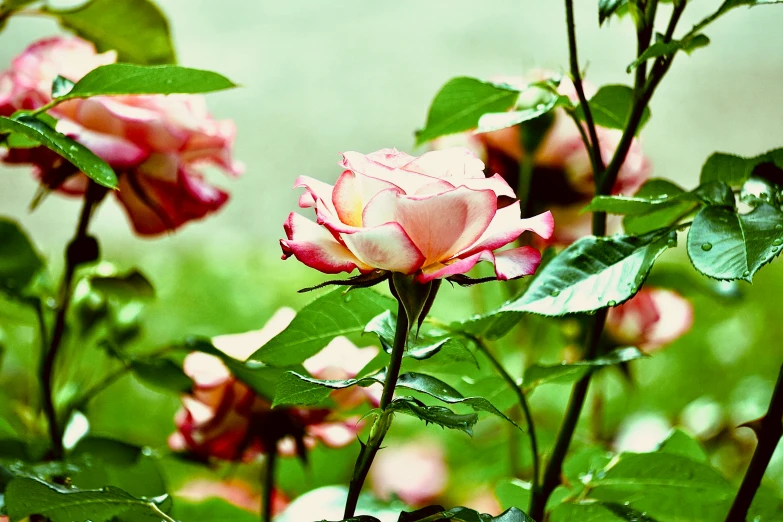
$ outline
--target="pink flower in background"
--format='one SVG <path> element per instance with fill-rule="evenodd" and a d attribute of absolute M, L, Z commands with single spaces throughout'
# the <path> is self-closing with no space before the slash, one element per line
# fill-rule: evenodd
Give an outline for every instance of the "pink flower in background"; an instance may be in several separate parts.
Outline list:
<path fill-rule="evenodd" d="M 184 484 L 173 496 L 192 502 L 197 502 L 215 498 L 221 499 L 235 506 L 259 515 L 261 511 L 261 494 L 253 490 L 250 485 L 238 479 L 232 479 L 221 481 L 206 479 L 195 479 Z M 285 495 L 276 490 L 273 494 L 273 514 L 277 515 L 284 511 L 289 502 Z"/>
<path fill-rule="evenodd" d="M 390 445 L 378 453 L 370 471 L 373 491 L 382 499 L 388 500 L 395 496 L 410 506 L 415 507 L 431 504 L 437 497 L 445 491 L 448 481 L 448 470 L 443 453 L 439 445 L 426 442 L 410 442 L 400 445 Z"/>
<path fill-rule="evenodd" d="M 519 203 L 501 204 L 514 197 L 513 191 L 499 175 L 484 177 L 484 164 L 465 148 L 451 148 L 414 157 L 394 149 L 385 149 L 366 155 L 355 152 L 346 152 L 340 165 L 344 170 L 334 186 L 302 175 L 294 186 L 307 189 L 298 202 L 301 208 L 314 208 L 317 218 L 315 223 L 297 213 L 291 213 L 285 224 L 287 239 L 281 241 L 284 259 L 294 256 L 306 265 L 326 273 L 350 272 L 358 268 L 363 274 L 376 269 L 416 275 L 420 283 L 465 273 L 481 260 L 494 262 L 497 279 L 511 279 L 534 273 L 540 261 L 540 253 L 529 246 L 498 251 L 529 229 L 546 239 L 552 234 L 553 225 L 552 216 L 547 212 L 529 219 L 521 219 Z"/>
<path fill-rule="evenodd" d="M 693 308 L 689 301 L 671 290 L 652 288 L 644 288 L 627 302 L 609 310 L 606 325 L 606 333 L 616 344 L 636 346 L 646 352 L 652 352 L 676 340 L 691 329 L 693 322 Z"/>
<path fill-rule="evenodd" d="M 588 204 L 594 194 L 593 171 L 588 152 L 572 119 L 561 109 L 556 109 L 552 123 L 534 154 L 534 171 L 530 207 L 534 213 L 546 208 L 551 211 L 557 226 L 553 234 L 545 244 L 568 244 L 590 232 L 590 214 L 580 214 L 583 207 Z M 523 150 L 520 137 L 520 125 L 488 133 L 459 135 L 438 140 L 433 144 L 436 148 L 447 147 L 460 142 L 471 148 L 486 161 L 488 173 L 501 175 L 513 187 L 517 187 L 520 163 L 527 152 Z M 644 155 L 638 140 L 634 140 L 613 188 L 612 194 L 632 195 L 651 176 L 651 166 L 649 159 Z M 597 131 L 602 157 L 608 163 L 616 149 L 622 134 L 620 130 L 597 127 Z M 578 104 L 576 92 L 572 82 L 565 77 L 559 84 L 559 92 Z M 527 84 L 527 80 L 519 77 L 493 79 L 520 88 Z M 538 71 L 531 74 L 530 81 L 539 81 L 554 77 L 552 73 Z M 610 219 L 610 229 L 619 230 L 620 219 Z M 588 83 L 585 87 L 588 98 L 596 91 Z"/>
<path fill-rule="evenodd" d="M 173 230 L 192 220 L 198 219 L 221 208 L 228 198 L 228 194 L 206 182 L 200 170 L 202 166 L 213 165 L 232 175 L 239 175 L 243 168 L 230 157 L 235 133 L 233 121 L 216 121 L 209 115 L 204 97 L 191 95 L 149 96 L 135 95 L 71 100 L 55 107 L 50 113 L 59 119 L 56 129 L 82 143 L 107 162 L 119 176 L 119 189 L 116 193 L 137 232 L 142 235 L 154 235 Z M 115 53 L 96 54 L 92 44 L 74 37 L 57 37 L 40 41 L 30 47 L 14 60 L 12 67 L 0 77 L 0 114 L 7 116 L 20 109 L 36 109 L 51 100 L 51 84 L 58 74 L 75 82 L 95 67 L 115 62 Z M 67 194 L 79 195 L 84 193 L 88 180 L 66 161 L 40 146 L 32 149 L 11 149 L 4 159 L 8 163 L 32 163 L 42 182 Z"/>
<path fill-rule="evenodd" d="M 339 419 L 332 410 L 321 408 L 271 408 L 271 400 L 259 396 L 232 375 L 226 366 L 216 357 L 202 353 L 191 353 L 184 359 L 183 370 L 194 382 L 192 393 L 183 397 L 183 408 L 176 416 L 177 431 L 169 437 L 169 446 L 176 451 L 187 451 L 205 458 L 211 457 L 225 460 L 250 461 L 269 451 L 269 444 L 278 440 L 278 451 L 285 455 L 295 455 L 299 449 L 296 439 L 309 448 L 319 441 L 331 447 L 338 447 L 353 443 L 360 428 L 357 418 Z M 377 347 L 357 348 L 344 338 L 337 338 L 319 354 L 303 363 L 316 378 L 324 378 L 338 374 L 343 378 L 353 377 L 378 351 Z M 220 336 L 213 339 L 213 344 L 228 355 L 243 361 L 288 325 L 295 315 L 293 310 L 284 307 L 278 311 L 261 330 L 234 335 Z M 334 401 L 343 409 L 350 409 L 371 398 L 368 391 L 356 391 L 350 395 L 333 394 Z"/>

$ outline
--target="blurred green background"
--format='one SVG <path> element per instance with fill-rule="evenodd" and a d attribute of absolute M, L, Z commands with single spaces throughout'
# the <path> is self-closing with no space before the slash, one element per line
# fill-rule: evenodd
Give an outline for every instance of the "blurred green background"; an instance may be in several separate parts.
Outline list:
<path fill-rule="evenodd" d="M 563 7 L 560 2 L 535 0 L 435 1 L 302 0 L 295 2 L 158 0 L 170 20 L 181 64 L 216 70 L 242 85 L 240 89 L 208 96 L 214 117 L 235 120 L 237 126 L 236 157 L 248 165 L 244 177 L 233 181 L 216 174 L 211 178 L 232 193 L 232 201 L 219 213 L 165 238 L 135 239 L 119 207 L 111 200 L 101 207 L 92 229 L 101 240 L 104 258 L 124 267 L 139 266 L 155 284 L 159 297 L 148 309 L 140 349 L 152 348 L 188 334 L 214 335 L 259 328 L 279 305 L 300 306 L 312 298 L 295 293 L 298 288 L 319 282 L 323 277 L 293 261 L 282 263 L 277 243 L 285 216 L 295 208 L 298 194 L 289 188 L 302 173 L 332 182 L 337 176 L 340 150 L 370 151 L 393 146 L 413 153 L 413 131 L 424 123 L 430 100 L 450 77 L 464 75 L 483 77 L 520 74 L 531 68 L 564 69 L 567 58 Z M 679 58 L 651 104 L 653 115 L 642 136 L 643 147 L 654 163 L 656 177 L 667 177 L 686 187 L 695 185 L 702 162 L 715 150 L 751 155 L 782 145 L 783 8 L 738 9 L 709 27 L 710 47 Z M 656 423 L 678 424 L 685 406 L 713 404 L 729 427 L 761 415 L 783 356 L 779 341 L 783 336 L 779 304 L 783 283 L 783 267 L 776 263 L 760 272 L 753 286 L 741 284 L 742 300 L 717 298 L 705 282 L 668 281 L 694 299 L 697 320 L 692 332 L 656 357 L 634 364 L 637 386 L 629 388 L 614 374 L 600 382 L 607 394 L 605 431 L 612 434 L 625 418 L 654 417 L 647 430 L 654 433 Z M 75 225 L 79 203 L 53 195 L 34 214 L 26 210 L 37 186 L 25 168 L 0 168 L 0 211 L 19 220 L 58 271 L 62 250 Z M 119 383 L 94 404 L 93 429 L 111 434 L 117 417 L 140 419 L 122 434 L 138 443 L 161 446 L 170 430 L 178 399 L 127 380 Z M 596 84 L 632 82 L 625 70 L 636 48 L 629 20 L 615 21 L 599 30 L 594 0 L 577 3 L 581 58 L 588 80 Z M 0 37 L 0 69 L 35 39 L 61 31 L 51 19 L 15 17 Z M 542 443 L 549 445 L 569 388 L 555 385 L 534 395 L 532 404 L 542 422 Z M 469 290 L 446 291 L 433 315 L 451 319 L 471 312 Z M 732 476 L 742 471 L 746 456 L 719 438 L 711 447 L 715 462 Z M 328 474 L 302 482 L 293 464 L 284 485 L 293 494 L 316 483 L 328 483 L 344 478 L 345 467 L 330 468 Z M 685 28 L 716 8 L 718 1 L 701 0 L 690 7 L 681 26 Z M 496 466 L 477 475 L 468 462 L 463 470 L 477 484 L 504 475 L 502 454 Z M 455 460 L 471 442 L 462 434 L 444 434 Z M 476 432 L 477 443 L 500 450 L 493 424 Z M 769 474 L 783 491 L 783 452 L 778 450 Z M 537 353 L 556 360 L 562 340 L 556 336 Z M 668 267 L 686 266 L 684 251 L 674 251 L 663 258 Z M 14 338 L 33 343 L 33 324 L 13 329 Z M 327 456 L 319 449 L 313 465 L 339 455 L 352 457 L 354 448 Z M 488 291 L 488 303 L 498 303 L 502 296 L 496 289 Z M 151 411 L 139 397 L 167 405 Z"/>

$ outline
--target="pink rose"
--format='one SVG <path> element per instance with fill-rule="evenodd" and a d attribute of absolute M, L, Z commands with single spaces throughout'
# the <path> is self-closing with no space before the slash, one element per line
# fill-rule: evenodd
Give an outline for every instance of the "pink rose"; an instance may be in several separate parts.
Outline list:
<path fill-rule="evenodd" d="M 269 451 L 269 444 L 277 443 L 277 450 L 284 455 L 295 455 L 299 449 L 296 440 L 310 448 L 319 441 L 331 447 L 339 447 L 352 443 L 361 427 L 357 419 L 339 419 L 332 410 L 321 408 L 272 408 L 269 400 L 259 396 L 232 375 L 226 366 L 216 357 L 201 353 L 190 353 L 185 360 L 182 368 L 194 383 L 192 392 L 183 398 L 183 408 L 176 416 L 177 431 L 169 439 L 169 446 L 176 451 L 188 451 L 202 457 L 247 462 Z M 358 365 L 373 358 L 379 350 L 375 347 L 357 348 L 344 338 L 337 338 L 323 352 L 303 363 L 317 378 L 339 375 L 341 379 L 354 377 Z M 295 313 L 290 309 L 285 308 L 278 311 L 261 330 L 241 334 L 215 337 L 212 342 L 218 349 L 239 360 L 245 360 L 256 350 L 289 324 Z M 346 409 L 358 406 L 370 397 L 369 392 L 354 391 L 358 395 L 333 395 L 335 402 Z M 328 359 L 336 352 L 343 356 L 341 362 Z"/>
<path fill-rule="evenodd" d="M 242 167 L 230 158 L 235 129 L 231 121 L 215 121 L 209 114 L 203 97 L 190 95 L 155 96 L 118 96 L 71 100 L 56 107 L 49 112 L 58 119 L 57 130 L 82 143 L 112 166 L 119 177 L 119 190 L 116 194 L 128 214 L 136 232 L 142 235 L 153 235 L 176 229 L 189 221 L 201 218 L 221 207 L 228 199 L 227 193 L 205 182 L 199 169 L 203 165 L 214 165 L 233 175 L 241 174 Z M 5 116 L 19 109 L 35 109 L 50 101 L 51 84 L 57 73 L 75 82 L 96 66 L 114 62 L 116 58 L 113 53 L 97 55 L 92 45 L 75 37 L 44 40 L 33 45 L 15 60 L 12 67 L 0 80 L 0 105 Z M 39 148 L 10 151 L 5 158 L 6 163 L 33 163 L 36 168 L 36 175 L 46 184 L 67 194 L 82 195 L 87 187 L 87 178 L 65 161 Z"/>
<path fill-rule="evenodd" d="M 261 514 L 261 494 L 253 490 L 250 485 L 238 479 L 231 479 L 220 481 L 205 479 L 195 479 L 186 483 L 175 493 L 175 497 L 194 502 L 202 501 L 213 498 L 219 498 L 235 506 L 256 514 Z M 273 514 L 277 515 L 284 511 L 288 503 L 287 497 L 275 489 L 273 493 Z"/>
<path fill-rule="evenodd" d="M 414 157 L 394 149 L 385 149 L 366 155 L 355 152 L 346 152 L 340 165 L 345 169 L 334 186 L 302 175 L 294 186 L 307 189 L 298 202 L 301 208 L 315 208 L 317 224 L 296 213 L 291 213 L 285 224 L 287 239 L 281 241 L 283 260 L 293 255 L 306 265 L 326 273 L 350 272 L 358 268 L 363 274 L 376 269 L 417 275 L 419 283 L 465 273 L 481 260 L 493 262 L 498 280 L 511 279 L 534 273 L 540 261 L 540 252 L 530 247 L 514 248 L 500 252 L 496 250 L 514 241 L 524 232 L 530 230 L 545 238 L 550 237 L 554 224 L 548 212 L 529 219 L 521 219 L 519 202 L 499 206 L 499 197 L 514 198 L 514 192 L 498 174 L 488 178 L 483 175 L 484 164 L 466 148 L 451 148 Z"/>
<path fill-rule="evenodd" d="M 438 445 L 425 442 L 412 442 L 401 445 L 391 445 L 378 453 L 370 471 L 373 490 L 381 498 L 387 500 L 396 495 L 406 504 L 415 507 L 431 504 L 446 488 L 448 481 L 448 470 L 442 450 Z"/>
<path fill-rule="evenodd" d="M 625 304 L 609 309 L 606 325 L 606 333 L 616 344 L 636 346 L 646 352 L 652 352 L 674 341 L 689 331 L 693 323 L 693 310 L 690 302 L 673 291 L 655 288 L 644 288 Z"/>
<path fill-rule="evenodd" d="M 547 244 L 568 244 L 581 237 L 590 233 L 590 214 L 580 212 L 589 202 L 594 194 L 593 173 L 589 155 L 575 124 L 562 108 L 554 111 L 554 119 L 534 155 L 534 173 L 531 196 L 531 208 L 534 213 L 545 208 L 552 211 L 557 227 Z M 434 142 L 437 148 L 455 143 L 455 139 L 459 139 L 485 159 L 488 173 L 498 173 L 513 187 L 517 186 L 520 162 L 526 153 L 522 148 L 519 125 L 488 133 L 460 135 L 456 138 L 441 139 Z M 638 140 L 634 140 L 613 188 L 612 194 L 632 195 L 651 176 L 651 164 L 644 154 Z M 619 143 L 622 132 L 618 130 L 598 127 L 597 132 L 602 158 L 606 164 L 610 161 Z M 579 103 L 572 81 L 564 77 L 558 89 L 561 94 L 569 97 L 573 102 Z M 527 84 L 527 79 L 498 77 L 493 80 L 522 88 Z M 544 71 L 534 71 L 530 76 L 530 81 L 540 81 L 554 76 Z M 611 219 L 610 230 L 620 230 L 621 219 Z M 595 92 L 594 87 L 588 84 L 584 86 L 589 99 Z"/>

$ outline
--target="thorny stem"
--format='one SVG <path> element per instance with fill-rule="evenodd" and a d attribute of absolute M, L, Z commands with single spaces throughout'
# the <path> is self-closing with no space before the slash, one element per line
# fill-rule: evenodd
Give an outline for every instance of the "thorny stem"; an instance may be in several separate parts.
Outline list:
<path fill-rule="evenodd" d="M 270 445 L 270 448 L 265 460 L 264 465 L 263 497 L 262 500 L 262 522 L 271 522 L 273 515 L 273 498 L 275 487 L 275 472 L 277 457 L 277 445 L 276 442 Z"/>
<path fill-rule="evenodd" d="M 533 494 L 530 516 L 536 520 L 543 520 L 547 501 L 554 490 L 560 483 L 563 463 L 584 405 L 592 374 L 590 371 L 574 385 L 561 429 L 558 434 L 551 458 L 545 470 L 541 489 L 538 495 Z M 657 58 L 648 78 L 643 85 L 637 85 L 634 91 L 634 102 L 628 122 L 612 159 L 605 170 L 598 170 L 595 175 L 596 195 L 606 195 L 610 194 L 638 129 L 645 110 L 657 87 L 673 61 L 673 56 Z M 603 309 L 596 312 L 585 333 L 583 355 L 584 361 L 595 358 L 603 331 L 608 310 Z M 576 46 L 574 41 L 573 12 L 572 0 L 566 0 L 566 9 L 569 26 L 569 41 L 573 74 Z M 665 43 L 671 41 L 674 31 L 685 6 L 685 2 L 676 4 L 664 38 Z M 593 215 L 592 234 L 598 236 L 606 235 L 606 213 L 596 211 Z M 647 49 L 641 46 L 639 50 L 642 54 Z"/>
<path fill-rule="evenodd" d="M 54 401 L 54 374 L 56 359 L 65 331 L 67 314 L 71 297 L 74 276 L 78 264 L 70 255 L 66 255 L 66 263 L 59 290 L 59 301 L 52 335 L 47 349 L 42 357 L 40 371 L 42 390 L 43 411 L 47 419 L 50 438 L 52 445 L 52 459 L 61 460 L 65 454 L 62 441 L 62 428 L 59 424 Z M 84 202 L 75 233 L 68 247 L 75 244 L 87 237 L 87 231 L 93 209 L 100 197 L 96 195 L 96 191 L 91 183 L 85 195 Z"/>
<path fill-rule="evenodd" d="M 783 365 L 781 365 L 777 380 L 767 412 L 758 424 L 757 434 L 758 438 L 758 444 L 751 460 L 750 464 L 727 516 L 726 522 L 745 522 L 749 509 L 774 452 L 783 434 Z"/>
<path fill-rule="evenodd" d="M 360 493 L 370 468 L 375 457 L 391 424 L 392 414 L 388 407 L 392 402 L 394 391 L 401 367 L 407 338 L 410 329 L 407 315 L 401 301 L 398 306 L 397 323 L 391 354 L 391 360 L 387 371 L 382 395 L 379 407 L 381 411 L 376 418 L 371 430 L 367 443 L 362 445 L 354 470 L 350 485 L 344 513 L 344 519 L 348 519 L 354 516 Z"/>
<path fill-rule="evenodd" d="M 540 488 L 540 466 L 537 439 L 534 422 L 525 393 L 519 385 L 494 356 L 484 341 L 472 334 L 467 337 L 474 342 L 478 348 L 487 358 L 495 369 L 509 386 L 512 388 L 518 398 L 519 404 L 524 414 L 529 434 L 533 468 L 532 489 L 533 495 L 537 494 Z"/>

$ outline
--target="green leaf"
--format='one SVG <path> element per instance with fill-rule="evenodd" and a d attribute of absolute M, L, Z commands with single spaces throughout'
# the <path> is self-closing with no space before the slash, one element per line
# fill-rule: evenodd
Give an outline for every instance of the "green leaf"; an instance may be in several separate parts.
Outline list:
<path fill-rule="evenodd" d="M 234 83 L 218 73 L 173 65 L 144 66 L 125 63 L 114 63 L 93 69 L 79 81 L 65 94 L 57 99 L 62 101 L 70 99 L 106 95 L 145 94 L 191 94 L 212 92 L 237 87 Z"/>
<path fill-rule="evenodd" d="M 529 509 L 532 497 L 532 487 L 530 483 L 514 478 L 508 478 L 499 481 L 495 488 L 495 492 L 501 506 L 514 506 L 523 509 Z"/>
<path fill-rule="evenodd" d="M 211 498 L 198 502 L 187 501 L 177 498 L 175 500 L 172 512 L 172 517 L 188 522 L 204 521 L 215 522 L 257 522 L 258 517 L 252 513 L 220 498 Z"/>
<path fill-rule="evenodd" d="M 34 277 L 44 266 L 43 260 L 25 233 L 16 222 L 0 217 L 0 291 L 11 297 L 21 297 L 22 293 L 32 281 Z"/>
<path fill-rule="evenodd" d="M 628 73 L 646 61 L 663 56 L 671 56 L 679 51 L 683 51 L 690 55 L 696 49 L 709 45 L 710 41 L 706 35 L 700 34 L 696 34 L 686 39 L 680 40 L 673 40 L 669 42 L 657 42 L 646 49 L 644 53 L 630 64 L 627 68 Z"/>
<path fill-rule="evenodd" d="M 447 510 L 443 510 L 442 506 L 430 506 L 411 513 L 403 512 L 400 516 L 398 522 L 434 522 L 440 520 L 457 520 L 463 522 L 534 522 L 528 515 L 515 507 L 510 508 L 497 516 L 493 516 L 486 514 L 480 514 L 476 511 L 472 509 L 463 507 L 458 507 Z"/>
<path fill-rule="evenodd" d="M 226 354 L 212 345 L 210 340 L 194 338 L 188 340 L 183 347 L 190 351 L 197 351 L 218 357 L 226 366 L 234 377 L 250 387 L 255 393 L 264 398 L 271 400 L 275 395 L 275 389 L 278 382 L 285 373 L 290 370 L 300 371 L 304 374 L 304 369 L 299 365 L 292 365 L 284 367 L 275 367 L 267 366 L 256 361 L 240 361 Z"/>
<path fill-rule="evenodd" d="M 136 376 L 145 383 L 152 386 L 169 390 L 180 393 L 189 391 L 192 387 L 192 380 L 183 372 L 182 368 L 172 361 L 164 358 L 157 358 L 146 360 L 138 359 L 130 362 L 131 369 Z"/>
<path fill-rule="evenodd" d="M 559 316 L 571 313 L 590 312 L 603 308 L 620 304 L 631 298 L 638 290 L 649 272 L 655 260 L 668 248 L 676 245 L 676 234 L 672 232 L 651 233 L 642 237 L 618 235 L 610 237 L 585 237 L 578 240 L 563 251 L 541 270 L 521 297 L 503 305 L 498 312 L 513 312 L 534 313 L 549 316 Z"/>
<path fill-rule="evenodd" d="M 539 103 L 532 107 L 511 111 L 490 113 L 485 113 L 479 118 L 478 127 L 475 133 L 486 133 L 513 126 L 535 119 L 549 112 L 563 102 L 561 96 L 549 94 L 546 100 Z"/>
<path fill-rule="evenodd" d="M 668 453 L 678 455 L 688 458 L 697 462 L 707 463 L 708 459 L 708 455 L 700 443 L 679 428 L 674 428 L 667 438 L 659 446 L 657 452 Z"/>
<path fill-rule="evenodd" d="M 68 79 L 61 76 L 57 75 L 53 81 L 51 95 L 52 93 L 52 98 L 58 98 L 67 95 L 69 91 L 73 88 L 74 82 Z"/>
<path fill-rule="evenodd" d="M 345 294 L 343 289 L 336 289 L 320 297 L 302 309 L 284 331 L 272 339 L 252 355 L 249 360 L 260 361 L 273 366 L 287 366 L 301 363 L 321 350 L 336 336 L 358 334 L 362 333 L 369 322 L 385 310 L 396 309 L 396 302 L 369 289 L 355 289 Z"/>
<path fill-rule="evenodd" d="M 80 491 L 52 485 L 36 479 L 22 477 L 14 479 L 8 486 L 5 492 L 5 504 L 8 514 L 12 520 L 20 520 L 31 515 L 41 515 L 55 522 L 91 521 L 96 522 L 105 522 L 117 517 L 139 520 L 175 522 L 160 509 L 156 501 L 136 498 L 115 487 L 107 486 L 101 490 L 90 490 Z"/>
<path fill-rule="evenodd" d="M 390 410 L 396 413 L 401 413 L 413 416 L 418 418 L 426 423 L 432 423 L 442 427 L 462 431 L 472 436 L 472 429 L 478 419 L 477 414 L 458 414 L 445 407 L 437 406 L 429 406 L 414 398 L 410 397 L 398 397 L 393 400 L 389 407 Z"/>
<path fill-rule="evenodd" d="M 477 128 L 481 117 L 485 114 L 503 112 L 512 108 L 519 97 L 520 91 L 507 85 L 488 82 L 468 77 L 459 77 L 450 79 L 438 93 L 432 103 L 428 115 L 425 127 L 416 133 L 416 144 L 420 145 L 441 136 L 458 133 Z"/>
<path fill-rule="evenodd" d="M 657 522 L 655 519 L 642 512 L 621 504 L 613 503 L 606 503 L 591 501 L 584 501 L 573 503 L 564 503 L 557 506 L 550 512 L 548 520 L 552 522 L 621 522 L 625 521 L 630 522 Z"/>
<path fill-rule="evenodd" d="M 17 133 L 42 144 L 64 158 L 97 183 L 108 188 L 116 188 L 118 182 L 115 173 L 108 164 L 83 145 L 56 131 L 51 127 L 37 118 L 26 116 L 20 116 L 16 119 L 11 119 L 4 117 L 0 117 L 0 133 Z"/>
<path fill-rule="evenodd" d="M 315 405 L 326 399 L 333 390 L 348 388 L 357 385 L 366 387 L 376 383 L 384 383 L 381 377 L 371 376 L 360 379 L 334 380 L 321 380 L 306 376 L 296 372 L 290 371 L 282 375 L 277 384 L 274 397 L 273 407 L 285 405 Z"/>
<path fill-rule="evenodd" d="M 622 7 L 628 3 L 628 0 L 599 0 L 599 26 L 601 25 L 614 14 L 618 12 L 618 9 Z"/>
<path fill-rule="evenodd" d="M 569 485 L 573 490 L 581 490 L 585 481 L 591 480 L 593 474 L 602 470 L 611 462 L 613 455 L 603 448 L 592 446 L 588 446 L 568 456 L 563 465 L 563 474 L 566 478 Z"/>
<path fill-rule="evenodd" d="M 124 301 L 128 301 L 136 299 L 149 299 L 154 298 L 155 292 L 154 288 L 148 279 L 138 269 L 134 269 L 123 275 L 104 277 L 98 276 L 90 278 L 90 284 L 96 290 L 107 296 L 112 296 Z"/>
<path fill-rule="evenodd" d="M 608 85 L 602 87 L 588 102 L 595 124 L 602 127 L 617 129 L 625 129 L 634 103 L 632 88 L 622 85 Z M 644 127 L 650 116 L 649 108 L 645 108 L 637 130 L 637 134 Z M 584 120 L 584 110 L 580 105 L 574 112 L 579 119 Z"/>
<path fill-rule="evenodd" d="M 771 205 L 761 204 L 747 214 L 739 214 L 734 209 L 712 206 L 705 207 L 696 216 L 688 234 L 687 251 L 693 265 L 700 273 L 719 280 L 733 280 L 740 279 L 750 282 L 757 271 L 763 266 L 779 255 L 783 239 L 783 213 Z"/>
<path fill-rule="evenodd" d="M 760 165 L 767 163 L 773 164 L 778 168 L 783 169 L 783 149 L 776 149 L 756 156 L 747 158 L 725 153 L 715 153 L 710 156 L 702 167 L 700 178 L 700 182 L 720 181 L 732 186 L 739 186 L 746 182 L 754 173 L 755 169 Z"/>
<path fill-rule="evenodd" d="M 527 368 L 524 375 L 523 383 L 528 390 L 540 385 L 552 382 L 569 382 L 580 378 L 593 368 L 615 365 L 646 357 L 647 356 L 636 347 L 626 347 L 614 350 L 607 354 L 589 361 L 581 361 L 573 363 L 564 363 L 556 365 L 546 365 L 534 364 Z"/>
<path fill-rule="evenodd" d="M 642 235 L 658 229 L 669 227 L 675 224 L 698 207 L 698 202 L 689 197 L 683 197 L 686 192 L 678 186 L 666 180 L 660 179 L 650 179 L 635 194 L 634 198 L 648 200 L 653 202 L 646 213 L 626 216 L 623 221 L 624 228 L 627 233 L 637 235 Z"/>
<path fill-rule="evenodd" d="M 175 63 L 176 59 L 166 18 L 157 6 L 149 0 L 91 0 L 82 6 L 72 10 L 63 11 L 45 10 L 58 17 L 63 27 L 94 43 L 99 52 L 117 50 L 119 61 L 143 64 L 160 64 Z"/>

